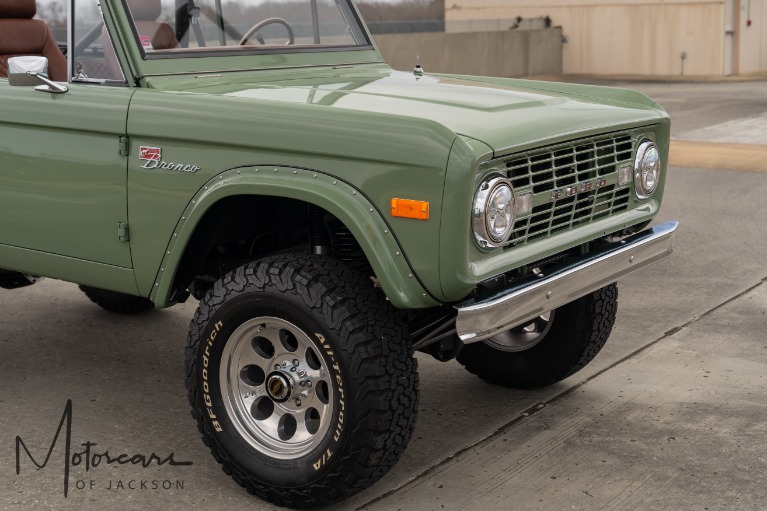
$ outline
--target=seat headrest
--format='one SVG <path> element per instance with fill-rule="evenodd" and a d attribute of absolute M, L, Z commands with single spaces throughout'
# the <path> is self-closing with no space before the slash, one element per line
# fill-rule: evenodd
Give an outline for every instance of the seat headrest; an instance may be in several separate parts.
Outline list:
<path fill-rule="evenodd" d="M 2 0 L 0 3 L 0 18 L 26 19 L 30 19 L 34 17 L 36 13 L 36 0 Z"/>
<path fill-rule="evenodd" d="M 160 15 L 162 6 L 161 4 L 161 0 L 128 0 L 128 6 L 135 21 L 155 21 Z"/>

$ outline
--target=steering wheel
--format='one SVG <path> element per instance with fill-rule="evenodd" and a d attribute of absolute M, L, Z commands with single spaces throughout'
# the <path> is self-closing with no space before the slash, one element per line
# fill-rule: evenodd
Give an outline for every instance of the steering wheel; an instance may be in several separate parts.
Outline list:
<path fill-rule="evenodd" d="M 294 45 L 294 31 L 290 24 L 282 18 L 274 17 L 272 18 L 268 18 L 261 21 L 252 26 L 245 34 L 239 42 L 240 45 L 245 45 L 254 34 L 266 26 L 273 24 L 278 24 L 284 26 L 287 31 L 289 40 L 286 45 Z M 262 45 L 266 44 L 263 38 L 259 36 L 257 39 Z"/>

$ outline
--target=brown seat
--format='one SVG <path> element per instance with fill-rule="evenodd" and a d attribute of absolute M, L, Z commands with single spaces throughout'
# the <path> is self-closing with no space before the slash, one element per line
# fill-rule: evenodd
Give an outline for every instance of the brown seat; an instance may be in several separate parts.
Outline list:
<path fill-rule="evenodd" d="M 48 58 L 48 74 L 50 79 L 63 82 L 67 81 L 67 61 L 57 45 L 48 26 L 41 20 L 32 19 L 36 13 L 36 0 L 0 0 L 0 77 L 8 77 L 8 59 L 17 56 L 42 56 Z"/>
<path fill-rule="evenodd" d="M 145 44 L 143 38 L 147 38 L 151 43 L 151 49 L 160 50 L 178 48 L 179 44 L 177 39 L 169 23 L 156 21 L 161 13 L 161 0 L 128 0 L 128 6 L 133 17 L 139 34 L 142 38 L 142 44 Z"/>

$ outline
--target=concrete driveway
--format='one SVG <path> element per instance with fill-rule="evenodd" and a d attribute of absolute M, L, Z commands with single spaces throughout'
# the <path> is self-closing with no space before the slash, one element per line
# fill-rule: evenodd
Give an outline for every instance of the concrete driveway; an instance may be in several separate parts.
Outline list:
<path fill-rule="evenodd" d="M 585 370 L 557 385 L 535 392 L 512 391 L 485 384 L 454 363 L 443 364 L 419 354 L 422 401 L 415 436 L 399 464 L 376 485 L 333 509 L 346 510 L 669 509 L 761 509 L 767 493 L 767 414 L 767 314 L 767 234 L 764 204 L 767 176 L 756 168 L 746 171 L 673 167 L 669 170 L 666 199 L 657 222 L 675 218 L 681 222 L 674 256 L 621 281 L 619 318 L 607 346 Z M 0 345 L 0 509 L 122 510 L 131 508 L 265 510 L 273 507 L 248 495 L 224 474 L 203 446 L 189 413 L 183 383 L 183 345 L 195 303 L 133 317 L 110 315 L 90 303 L 74 285 L 48 280 L 27 289 L 0 292 L 0 306 L 4 312 Z M 697 130 L 767 112 L 767 84 L 761 81 L 719 84 L 631 84 L 654 95 L 673 114 L 675 139 Z M 47 466 L 38 471 L 22 450 L 20 473 L 16 473 L 17 436 L 40 463 L 53 442 L 69 399 L 71 403 L 71 452 L 150 455 L 190 464 L 143 467 L 139 464 L 71 466 L 68 496 L 64 498 L 66 419 Z M 729 142 L 703 140 L 707 147 Z"/>

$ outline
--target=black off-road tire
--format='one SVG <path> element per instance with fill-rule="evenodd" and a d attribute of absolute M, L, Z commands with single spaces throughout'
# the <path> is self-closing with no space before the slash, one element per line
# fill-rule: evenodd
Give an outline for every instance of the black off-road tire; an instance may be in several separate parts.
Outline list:
<path fill-rule="evenodd" d="M 365 488 L 383 476 L 396 462 L 408 443 L 414 428 L 418 402 L 417 363 L 410 353 L 407 330 L 391 306 L 366 278 L 333 259 L 306 254 L 289 254 L 269 257 L 238 268 L 216 282 L 201 302 L 190 326 L 186 356 L 186 383 L 193 416 L 203 439 L 224 471 L 249 492 L 277 505 L 295 508 L 306 508 L 332 504 Z M 243 394 L 227 394 L 233 386 L 228 379 L 240 367 L 229 365 L 232 346 L 254 345 L 246 329 L 266 318 L 277 318 L 299 328 L 298 335 L 311 344 L 331 373 L 331 430 L 325 435 L 317 433 L 316 443 L 287 460 L 271 455 L 264 446 L 238 432 L 249 419 L 260 420 L 255 413 L 250 417 L 231 417 L 227 410 Z M 267 365 L 278 373 L 277 355 Z M 272 399 L 271 388 L 264 383 L 264 394 Z"/>
<path fill-rule="evenodd" d="M 154 308 L 154 304 L 149 299 L 107 290 L 100 289 L 81 285 L 80 288 L 91 301 L 107 311 L 123 314 L 132 314 L 144 312 Z"/>
<path fill-rule="evenodd" d="M 479 342 L 466 345 L 456 359 L 470 372 L 491 383 L 511 388 L 524 389 L 538 388 L 553 384 L 572 375 L 587 365 L 603 347 L 611 332 L 616 317 L 618 289 L 614 283 L 554 310 L 550 328 L 543 339 L 528 349 L 514 352 L 503 351 L 485 342 Z"/>

